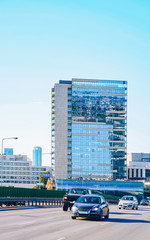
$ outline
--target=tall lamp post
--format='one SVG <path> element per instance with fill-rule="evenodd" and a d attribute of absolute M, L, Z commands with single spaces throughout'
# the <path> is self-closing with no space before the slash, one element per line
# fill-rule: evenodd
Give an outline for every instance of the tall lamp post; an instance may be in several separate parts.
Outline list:
<path fill-rule="evenodd" d="M 2 139 L 1 152 L 2 156 L 3 154 L 3 141 L 6 140 L 13 139 L 17 140 L 19 138 L 17 137 L 13 137 L 9 138 L 4 138 Z"/>

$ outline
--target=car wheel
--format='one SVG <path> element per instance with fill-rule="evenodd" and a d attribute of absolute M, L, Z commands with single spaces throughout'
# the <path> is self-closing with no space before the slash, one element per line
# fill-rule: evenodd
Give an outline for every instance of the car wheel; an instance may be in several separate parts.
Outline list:
<path fill-rule="evenodd" d="M 109 219 L 109 211 L 108 209 L 107 214 L 105 217 L 105 219 Z"/>
<path fill-rule="evenodd" d="M 68 209 L 68 205 L 64 204 L 63 207 L 63 211 L 67 211 Z"/>
<path fill-rule="evenodd" d="M 121 209 L 121 207 L 118 208 Z"/>
<path fill-rule="evenodd" d="M 70 218 L 75 219 L 76 219 L 76 216 L 73 216 Z"/>

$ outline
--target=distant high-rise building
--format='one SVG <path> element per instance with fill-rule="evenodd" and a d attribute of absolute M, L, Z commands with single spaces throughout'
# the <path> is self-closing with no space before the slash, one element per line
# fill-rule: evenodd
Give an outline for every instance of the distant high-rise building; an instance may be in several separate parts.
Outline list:
<path fill-rule="evenodd" d="M 4 148 L 4 155 L 13 155 L 13 148 Z"/>
<path fill-rule="evenodd" d="M 35 148 L 34 146 L 33 153 L 33 165 L 36 166 L 42 166 L 42 148 L 37 146 Z"/>
<path fill-rule="evenodd" d="M 107 80 L 74 79 L 73 79 L 72 81 L 64 80 L 60 80 L 58 85 L 57 82 L 52 90 L 52 143 L 51 150 L 52 154 L 51 165 L 53 176 L 57 179 L 122 179 L 126 178 L 127 129 L 127 81 Z"/>

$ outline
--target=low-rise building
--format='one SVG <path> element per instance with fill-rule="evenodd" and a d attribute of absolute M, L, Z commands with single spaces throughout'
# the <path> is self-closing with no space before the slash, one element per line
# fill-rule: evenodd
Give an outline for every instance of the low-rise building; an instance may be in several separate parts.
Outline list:
<path fill-rule="evenodd" d="M 133 180 L 150 180 L 150 153 L 128 153 L 127 156 L 127 178 Z"/>
<path fill-rule="evenodd" d="M 33 188 L 40 180 L 40 176 L 43 172 L 50 171 L 50 167 L 46 166 L 32 166 L 32 161 L 25 155 L 0 155 L 0 184 L 3 186 L 11 186 L 18 187 Z"/>

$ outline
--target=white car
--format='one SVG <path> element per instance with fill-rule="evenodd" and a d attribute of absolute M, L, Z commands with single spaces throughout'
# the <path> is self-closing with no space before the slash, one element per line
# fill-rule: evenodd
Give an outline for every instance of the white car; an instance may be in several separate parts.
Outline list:
<path fill-rule="evenodd" d="M 138 207 L 138 201 L 136 197 L 135 196 L 131 196 L 125 195 L 127 196 L 123 196 L 119 201 L 118 205 L 119 209 L 123 208 L 123 209 L 127 208 L 136 209 L 137 211 Z"/>

